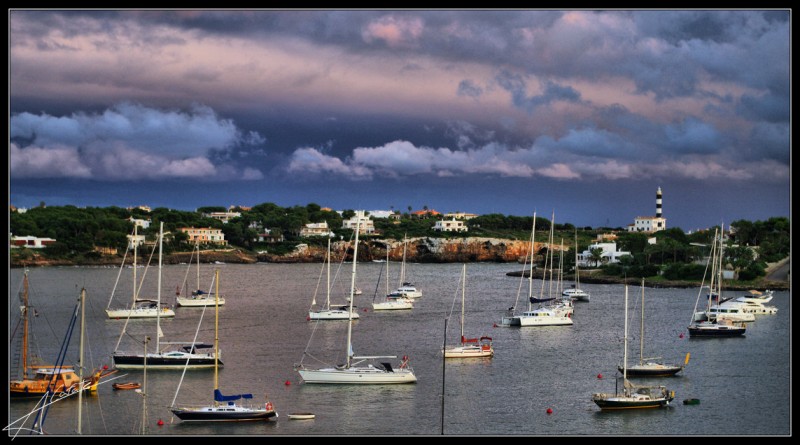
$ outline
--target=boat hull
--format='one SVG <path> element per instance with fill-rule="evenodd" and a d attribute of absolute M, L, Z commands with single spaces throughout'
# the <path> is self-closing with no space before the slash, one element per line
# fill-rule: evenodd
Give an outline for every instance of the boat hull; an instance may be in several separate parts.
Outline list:
<path fill-rule="evenodd" d="M 225 305 L 225 298 L 220 297 L 218 301 L 214 298 L 195 298 L 177 297 L 176 301 L 178 306 L 185 307 L 202 307 L 220 305 Z"/>
<path fill-rule="evenodd" d="M 190 357 L 187 365 L 187 357 L 172 357 L 147 355 L 147 369 L 174 369 L 178 370 L 186 368 L 197 369 L 214 368 L 215 362 L 213 354 L 196 357 Z M 140 355 L 115 354 L 113 357 L 115 367 L 119 369 L 144 369 L 144 357 Z M 219 366 L 223 365 L 220 359 Z"/>
<path fill-rule="evenodd" d="M 465 346 L 463 347 L 459 346 L 444 350 L 444 358 L 474 358 L 493 357 L 493 348 L 490 347 L 486 348 L 478 346 Z"/>
<path fill-rule="evenodd" d="M 643 365 L 639 365 L 629 366 L 626 371 L 626 375 L 629 377 L 664 377 L 673 376 L 683 370 L 683 366 L 658 364 L 645 364 Z M 621 366 L 617 368 L 621 373 L 625 370 Z"/>
<path fill-rule="evenodd" d="M 572 318 L 564 316 L 559 317 L 557 316 L 519 316 L 519 326 L 523 327 L 540 326 L 568 326 L 574 324 Z M 516 326 L 513 323 L 512 326 Z"/>
<path fill-rule="evenodd" d="M 736 337 L 743 336 L 746 331 L 746 327 L 728 326 L 706 327 L 690 326 L 688 329 L 690 337 L 709 338 L 730 337 Z"/>
<path fill-rule="evenodd" d="M 231 408 L 222 405 L 219 407 L 207 407 L 196 409 L 172 409 L 171 411 L 181 420 L 185 422 L 211 422 L 234 421 L 251 421 L 266 420 L 278 416 L 274 410 L 256 409 L 246 409 L 241 407 Z"/>
<path fill-rule="evenodd" d="M 373 311 L 382 310 L 406 310 L 413 309 L 413 305 L 410 301 L 406 301 L 394 300 L 395 301 L 390 301 L 378 303 L 373 303 Z"/>
<path fill-rule="evenodd" d="M 336 384 L 398 384 L 415 383 L 417 380 L 413 372 L 407 369 L 399 369 L 390 372 L 373 367 L 353 367 L 344 369 L 332 368 L 325 368 L 316 370 L 302 369 L 298 371 L 305 383 Z"/>
<path fill-rule="evenodd" d="M 319 320 L 340 320 L 359 319 L 360 317 L 358 313 L 354 311 L 350 314 L 345 310 L 325 310 L 317 312 L 310 311 L 308 314 L 308 320 L 312 321 Z"/>
<path fill-rule="evenodd" d="M 155 309 L 107 309 L 106 311 L 108 318 L 113 319 L 142 318 L 155 318 L 160 317 L 165 318 L 174 317 L 175 315 L 174 310 L 167 308 L 162 308 L 160 311 Z"/>
<path fill-rule="evenodd" d="M 615 410 L 638 409 L 658 408 L 669 405 L 669 400 L 667 398 L 651 399 L 640 399 L 628 396 L 610 396 L 603 394 L 595 394 L 593 397 L 593 401 L 603 410 Z"/>

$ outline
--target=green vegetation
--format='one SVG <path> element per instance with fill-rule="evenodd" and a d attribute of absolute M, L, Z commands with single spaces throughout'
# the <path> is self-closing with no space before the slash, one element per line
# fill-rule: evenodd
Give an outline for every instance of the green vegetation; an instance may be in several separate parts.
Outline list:
<path fill-rule="evenodd" d="M 178 230 L 183 227 L 208 227 L 221 229 L 231 247 L 249 251 L 281 255 L 291 252 L 299 242 L 322 247 L 328 241 L 325 236 L 299 237 L 300 230 L 305 224 L 326 222 L 337 239 L 351 239 L 352 230 L 342 228 L 344 218 L 354 215 L 353 209 L 343 210 L 343 216 L 333 210 L 324 210 L 315 202 L 304 206 L 282 207 L 272 203 L 263 203 L 248 209 L 235 208 L 242 215 L 225 223 L 202 214 L 227 211 L 223 206 L 206 206 L 190 212 L 157 207 L 150 212 L 137 209 L 62 206 L 33 208 L 24 213 L 10 212 L 10 230 L 13 235 L 54 238 L 57 242 L 36 252 L 47 258 L 91 262 L 102 256 L 103 248 L 117 249 L 121 254 L 126 248 L 128 235 L 134 230 L 131 218 L 150 220 L 149 229 L 138 231 L 150 240 L 154 239 L 161 221 L 165 225 L 165 252 L 189 250 L 187 235 Z M 617 249 L 632 253 L 616 264 L 603 265 L 597 250 L 589 263 L 596 263 L 604 275 L 635 277 L 662 277 L 666 279 L 701 279 L 714 228 L 686 235 L 680 228 L 672 228 L 649 235 L 615 229 Z M 776 217 L 763 221 L 736 221 L 731 224 L 731 232 L 725 251 L 726 265 L 736 270 L 739 280 L 748 281 L 764 276 L 766 263 L 777 261 L 788 256 L 790 247 L 790 224 L 787 217 Z M 374 218 L 376 233 L 363 238 L 401 240 L 404 236 L 452 238 L 481 237 L 528 240 L 533 216 L 482 215 L 466 221 L 468 232 L 438 232 L 431 229 L 441 216 L 428 215 L 420 217 L 397 211 L 398 218 Z M 584 227 L 579 228 L 567 223 L 554 225 L 553 236 L 556 244 L 563 243 L 571 248 L 562 256 L 565 271 L 574 269 L 576 235 L 579 253 L 587 250 L 589 245 L 597 241 L 598 235 L 609 233 L 613 229 Z M 550 218 L 536 216 L 536 241 L 546 242 L 550 234 Z M 31 249 L 13 249 L 12 255 L 19 260 L 33 256 Z M 656 243 L 647 242 L 650 237 L 655 237 Z"/>

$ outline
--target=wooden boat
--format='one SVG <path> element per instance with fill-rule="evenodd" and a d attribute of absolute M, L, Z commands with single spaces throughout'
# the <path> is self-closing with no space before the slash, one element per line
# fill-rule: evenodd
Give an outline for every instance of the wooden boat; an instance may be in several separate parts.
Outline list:
<path fill-rule="evenodd" d="M 10 380 L 9 394 L 11 398 L 41 397 L 46 394 L 57 396 L 69 395 L 82 391 L 95 392 L 99 382 L 102 378 L 115 372 L 101 369 L 95 370 L 88 378 L 77 374 L 74 368 L 63 364 L 63 355 L 56 360 L 57 365 L 28 366 L 28 317 L 29 313 L 28 292 L 28 274 L 26 269 L 23 280 L 23 301 L 21 305 L 23 326 L 22 348 L 21 352 L 22 358 L 22 379 Z M 72 316 L 72 322 L 76 322 L 79 312 L 77 306 Z M 84 304 L 85 290 L 81 290 L 81 304 Z M 28 375 L 33 370 L 33 376 Z M 80 334 L 83 338 L 83 329 Z"/>
<path fill-rule="evenodd" d="M 116 383 L 112 384 L 113 389 L 118 390 L 128 390 L 139 389 L 141 386 L 141 384 L 137 382 L 125 382 L 121 383 Z"/>
<path fill-rule="evenodd" d="M 290 413 L 288 416 L 289 420 L 307 420 L 314 419 L 315 415 L 312 413 Z"/>

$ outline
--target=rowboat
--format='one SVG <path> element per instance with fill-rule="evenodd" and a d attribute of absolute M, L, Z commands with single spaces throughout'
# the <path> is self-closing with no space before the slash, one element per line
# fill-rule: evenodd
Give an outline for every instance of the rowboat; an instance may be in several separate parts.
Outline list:
<path fill-rule="evenodd" d="M 289 420 L 305 420 L 314 419 L 316 416 L 312 413 L 290 413 L 288 416 Z"/>

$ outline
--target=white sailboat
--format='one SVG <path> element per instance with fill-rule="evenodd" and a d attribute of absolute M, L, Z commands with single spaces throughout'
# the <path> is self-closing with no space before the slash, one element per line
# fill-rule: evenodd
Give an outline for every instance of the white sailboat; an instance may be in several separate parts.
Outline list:
<path fill-rule="evenodd" d="M 674 399 L 675 394 L 664 386 L 638 386 L 629 382 L 627 378 L 627 368 L 628 313 L 628 288 L 626 284 L 625 289 L 624 336 L 624 349 L 622 373 L 622 382 L 623 388 L 621 392 L 617 391 L 614 393 L 593 393 L 592 400 L 603 410 L 617 410 L 632 409 L 655 408 L 666 406 Z"/>
<path fill-rule="evenodd" d="M 563 296 L 577 301 L 581 301 L 590 302 L 590 294 L 584 290 L 580 288 L 578 256 L 577 229 L 575 232 L 575 283 L 569 288 L 564 290 L 562 293 Z"/>
<path fill-rule="evenodd" d="M 206 350 L 214 346 L 205 344 L 192 342 L 161 342 L 163 334 L 160 327 L 160 316 L 156 316 L 156 351 L 152 353 L 126 352 L 118 351 L 119 345 L 126 331 L 127 323 L 124 325 L 113 354 L 113 359 L 116 369 L 142 369 L 146 366 L 153 369 L 182 369 L 186 366 L 193 368 L 212 368 L 222 363 L 218 360 L 218 351 L 208 352 L 198 352 L 198 350 Z M 160 305 L 161 293 L 163 239 L 163 222 L 160 222 L 159 247 L 157 301 Z M 180 349 L 162 350 L 162 345 L 181 345 Z"/>
<path fill-rule="evenodd" d="M 462 270 L 462 280 L 461 317 L 460 345 L 443 349 L 445 358 L 469 358 L 492 357 L 493 353 L 492 338 L 487 336 L 483 336 L 479 338 L 466 338 L 464 334 L 465 316 L 465 299 L 466 277 L 466 264 L 464 264 Z"/>
<path fill-rule="evenodd" d="M 318 310 L 312 310 L 316 304 L 316 290 L 312 302 L 311 307 L 308 312 L 307 320 L 311 321 L 324 320 L 347 320 L 351 318 L 356 319 L 360 318 L 359 314 L 355 310 L 351 311 L 347 305 L 332 306 L 330 300 L 331 287 L 330 276 L 331 252 L 331 243 L 330 238 L 328 240 L 326 261 L 323 264 L 323 268 L 327 269 L 326 296 L 325 305 Z"/>
<path fill-rule="evenodd" d="M 110 307 L 114 294 L 113 290 L 106 309 L 108 318 L 113 319 L 144 318 L 169 317 L 175 317 L 174 311 L 169 307 L 151 299 L 140 299 L 138 293 L 141 289 L 140 285 L 137 291 L 137 266 L 138 226 L 134 225 L 134 235 L 132 240 L 133 248 L 133 259 L 132 272 L 133 276 L 132 287 L 132 302 L 131 307 L 125 308 L 111 309 Z M 114 288 L 115 289 L 125 263 L 124 257 L 122 263 Z"/>
<path fill-rule="evenodd" d="M 390 298 L 404 297 L 410 299 L 416 299 L 422 297 L 422 292 L 416 288 L 416 286 L 410 282 L 406 281 L 406 266 L 407 238 L 404 236 L 403 252 L 399 284 L 398 288 L 390 294 Z M 387 256 L 387 263 L 388 261 L 388 254 Z"/>
<path fill-rule="evenodd" d="M 640 340 L 639 363 L 627 367 L 627 375 L 634 377 L 657 377 L 672 376 L 683 370 L 689 359 L 690 355 L 687 353 L 684 365 L 670 364 L 666 364 L 659 361 L 660 357 L 645 358 L 644 353 L 644 336 L 645 332 L 644 313 L 645 292 L 644 279 L 642 277 L 641 294 Z M 623 366 L 618 366 L 619 371 L 623 373 Z"/>
<path fill-rule="evenodd" d="M 176 300 L 177 305 L 183 307 L 197 307 L 221 305 L 225 305 L 225 299 L 222 297 L 209 292 L 203 291 L 200 286 L 200 256 L 199 241 L 195 246 L 192 257 L 190 257 L 189 268 L 191 268 L 191 259 L 196 252 L 197 268 L 196 267 L 197 284 L 196 290 L 192 291 L 190 295 L 185 296 L 181 294 L 177 295 Z M 187 280 L 184 279 L 183 288 L 186 288 Z M 187 277 L 188 275 L 188 268 L 187 270 Z"/>
<path fill-rule="evenodd" d="M 175 406 L 175 400 L 170 409 L 180 420 L 187 422 L 251 421 L 256 420 L 265 420 L 278 416 L 273 405 L 268 399 L 264 405 L 236 403 L 239 399 L 249 400 L 253 398 L 252 394 L 223 395 L 219 389 L 218 360 L 214 359 L 214 396 L 213 403 L 209 405 L 193 406 Z M 219 305 L 215 305 L 215 337 L 214 348 L 216 357 L 218 352 L 219 344 Z M 219 270 L 215 270 L 215 276 L 216 290 L 214 295 L 219 296 Z"/>
<path fill-rule="evenodd" d="M 408 357 L 404 356 L 398 367 L 394 368 L 390 362 L 382 360 L 396 359 L 396 356 L 355 356 L 352 347 L 352 317 L 348 320 L 346 362 L 339 365 L 315 369 L 306 368 L 302 363 L 297 367 L 298 372 L 305 383 L 354 384 L 392 384 L 415 383 L 417 379 L 411 367 L 408 363 Z M 352 308 L 355 286 L 358 251 L 358 236 L 359 228 L 357 222 L 355 232 L 355 244 L 353 254 L 353 263 L 351 283 L 351 293 L 350 308 L 352 314 Z M 375 364 L 370 362 L 381 360 Z"/>
<path fill-rule="evenodd" d="M 413 309 L 413 300 L 405 295 L 394 292 L 389 294 L 389 250 L 387 244 L 386 275 L 386 297 L 384 301 L 375 302 L 375 298 L 377 295 L 377 289 L 374 296 L 372 305 L 374 311 L 389 310 L 408 310 Z"/>
<path fill-rule="evenodd" d="M 529 278 L 528 309 L 519 315 L 511 315 L 503 318 L 501 322 L 503 325 L 524 327 L 531 326 L 558 326 L 573 325 L 573 321 L 571 317 L 571 312 L 566 309 L 561 310 L 558 306 L 540 306 L 534 309 L 533 302 L 540 303 L 552 300 L 552 299 L 537 298 L 533 297 L 533 267 L 535 226 L 536 214 L 534 212 L 533 225 L 531 239 L 531 261 L 529 273 Z M 543 276 L 541 294 L 543 292 L 546 276 L 546 272 Z"/>

